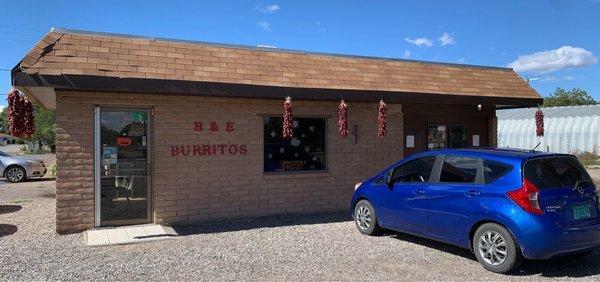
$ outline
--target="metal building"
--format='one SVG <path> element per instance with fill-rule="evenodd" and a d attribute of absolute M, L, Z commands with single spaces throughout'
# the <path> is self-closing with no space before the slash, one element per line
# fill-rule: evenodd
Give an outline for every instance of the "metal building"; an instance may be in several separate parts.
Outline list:
<path fill-rule="evenodd" d="M 497 110 L 498 126 L 498 147 L 505 147 L 531 149 L 541 142 L 537 150 L 565 153 L 583 152 L 584 151 L 600 154 L 600 105 L 589 105 L 587 106 L 573 106 L 542 108 L 544 115 L 545 133 L 545 137 L 536 137 L 535 132 L 535 123 L 534 116 L 537 108 L 529 108 L 502 110 Z"/>

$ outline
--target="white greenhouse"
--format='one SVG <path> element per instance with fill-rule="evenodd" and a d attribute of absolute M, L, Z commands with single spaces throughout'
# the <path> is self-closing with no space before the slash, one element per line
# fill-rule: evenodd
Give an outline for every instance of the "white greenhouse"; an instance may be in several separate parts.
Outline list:
<path fill-rule="evenodd" d="M 534 116 L 537 108 L 531 108 L 500 110 L 497 111 L 498 125 L 498 147 L 504 147 L 528 149 L 533 149 L 540 141 L 541 143 L 537 150 L 564 153 L 588 152 L 600 154 L 600 105 L 590 105 L 588 106 L 574 106 L 542 108 L 544 115 L 544 125 L 545 133 L 544 137 L 536 137 Z"/>

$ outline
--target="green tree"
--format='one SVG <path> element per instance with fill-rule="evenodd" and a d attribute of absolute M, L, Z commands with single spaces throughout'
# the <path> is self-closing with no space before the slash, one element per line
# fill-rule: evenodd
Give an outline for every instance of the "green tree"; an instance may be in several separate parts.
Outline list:
<path fill-rule="evenodd" d="M 544 98 L 543 107 L 569 106 L 592 105 L 598 104 L 598 102 L 584 90 L 577 88 L 567 91 L 559 87 L 548 97 Z"/>
<path fill-rule="evenodd" d="M 0 131 L 1 133 L 10 134 L 9 131 L 8 118 L 6 109 L 1 109 L 0 112 Z"/>
<path fill-rule="evenodd" d="M 36 129 L 33 135 L 28 138 L 24 139 L 17 139 L 23 141 L 35 141 L 42 142 L 50 148 L 54 153 L 55 145 L 55 112 L 51 110 L 45 109 L 35 105 L 34 107 L 35 129 Z M 5 109 L 0 112 L 0 132 L 7 134 L 10 134 L 9 129 L 7 111 Z"/>
<path fill-rule="evenodd" d="M 34 106 L 35 116 L 35 133 L 30 137 L 26 139 L 29 141 L 40 141 L 44 143 L 51 148 L 52 152 L 54 152 L 55 146 L 55 113 L 54 111 L 42 108 L 36 105 Z"/>

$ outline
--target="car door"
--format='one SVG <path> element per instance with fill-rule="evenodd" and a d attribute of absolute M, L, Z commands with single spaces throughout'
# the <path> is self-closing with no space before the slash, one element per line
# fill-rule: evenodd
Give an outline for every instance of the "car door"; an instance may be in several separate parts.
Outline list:
<path fill-rule="evenodd" d="M 464 241 L 465 233 L 470 223 L 470 216 L 477 212 L 482 202 L 484 183 L 482 168 L 482 159 L 474 157 L 464 156 L 446 155 L 443 159 L 440 169 L 435 172 L 432 178 L 432 182 L 429 186 L 428 195 L 429 202 L 428 215 L 429 234 L 443 241 L 458 243 Z"/>
<path fill-rule="evenodd" d="M 391 175 L 390 178 L 393 184 L 387 185 L 381 198 L 380 213 L 381 221 L 385 223 L 386 227 L 391 229 L 416 233 L 424 233 L 427 229 L 427 186 L 436 161 L 436 156 L 427 156 L 411 160 L 402 164 L 390 171 Z"/>

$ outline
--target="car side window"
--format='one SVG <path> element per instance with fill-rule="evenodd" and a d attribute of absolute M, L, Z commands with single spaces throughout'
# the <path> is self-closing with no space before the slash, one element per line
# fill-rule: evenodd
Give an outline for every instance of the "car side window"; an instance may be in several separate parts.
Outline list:
<path fill-rule="evenodd" d="M 392 178 L 400 182 L 408 183 L 423 182 L 429 182 L 430 176 L 435 164 L 436 158 L 435 156 L 428 156 L 412 160 L 395 168 L 392 174 Z"/>
<path fill-rule="evenodd" d="M 493 182 L 507 173 L 513 168 L 509 165 L 496 162 L 487 160 L 483 160 L 483 173 L 486 185 Z"/>
<path fill-rule="evenodd" d="M 440 176 L 439 182 L 444 183 L 476 183 L 477 177 L 478 168 L 480 167 L 481 159 L 469 157 L 453 156 L 449 155 L 444 158 L 444 160 Z"/>

